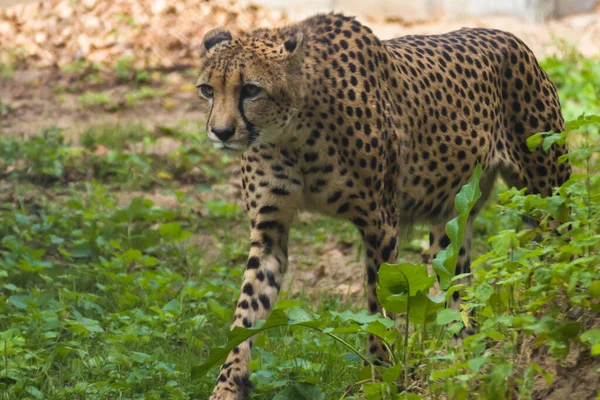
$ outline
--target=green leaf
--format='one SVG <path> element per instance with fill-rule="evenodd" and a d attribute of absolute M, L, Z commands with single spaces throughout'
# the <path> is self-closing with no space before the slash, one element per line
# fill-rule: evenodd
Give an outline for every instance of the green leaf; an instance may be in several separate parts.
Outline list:
<path fill-rule="evenodd" d="M 600 345 L 600 328 L 595 328 L 597 329 L 592 329 L 585 332 L 581 334 L 580 339 L 581 342 L 587 343 L 592 346 L 595 346 Z"/>
<path fill-rule="evenodd" d="M 451 309 L 444 309 L 437 314 L 436 320 L 436 324 L 439 325 L 445 325 L 450 323 L 451 322 L 456 321 L 460 321 L 461 319 L 461 315 L 459 311 Z"/>
<path fill-rule="evenodd" d="M 299 323 L 313 321 L 314 317 L 309 313 L 307 311 L 300 307 L 293 307 L 289 309 L 287 316 L 290 323 Z"/>
<path fill-rule="evenodd" d="M 266 321 L 258 321 L 256 326 L 249 328 L 245 328 L 237 327 L 230 331 L 227 344 L 223 346 L 212 349 L 207 360 L 202 364 L 198 366 L 192 367 L 192 378 L 199 378 L 204 375 L 212 367 L 219 363 L 223 363 L 229 352 L 235 347 L 256 334 L 274 327 L 287 325 L 288 321 L 287 316 L 283 310 L 275 309 L 271 313 Z"/>
<path fill-rule="evenodd" d="M 402 370 L 402 366 L 401 364 L 397 364 L 390 367 L 385 370 L 382 376 L 383 381 L 387 383 L 392 383 L 396 381 L 399 377 Z"/>
<path fill-rule="evenodd" d="M 379 300 L 384 308 L 389 311 L 396 312 L 402 312 L 406 311 L 406 296 L 415 296 L 419 292 L 429 290 L 435 281 L 435 277 L 428 275 L 427 267 L 422 264 L 412 264 L 408 263 L 394 264 L 383 263 L 379 270 L 379 283 L 377 293 Z"/>
<path fill-rule="evenodd" d="M 482 303 L 486 303 L 490 297 L 494 294 L 494 288 L 486 282 L 480 283 L 479 282 L 473 287 L 472 294 L 473 298 L 481 302 Z"/>
<path fill-rule="evenodd" d="M 180 314 L 181 312 L 180 302 L 179 299 L 175 298 L 173 299 L 163 306 L 163 311 L 170 311 L 174 313 L 175 314 Z"/>
<path fill-rule="evenodd" d="M 306 303 L 305 302 L 301 300 L 289 299 L 281 299 L 276 302 L 275 308 L 285 310 L 294 307 L 298 307 L 302 306 Z"/>
<path fill-rule="evenodd" d="M 213 298 L 209 298 L 207 301 L 210 311 L 221 318 L 223 321 L 227 321 L 227 322 L 231 320 L 233 316 L 232 310 L 228 307 L 223 306 Z"/>
<path fill-rule="evenodd" d="M 455 271 L 460 249 L 462 247 L 464 238 L 464 232 L 471 210 L 477 201 L 481 196 L 481 191 L 479 186 L 479 182 L 482 172 L 481 165 L 478 164 L 474 171 L 470 182 L 462 187 L 455 199 L 455 207 L 458 212 L 458 216 L 447 223 L 446 228 L 446 233 L 450 240 L 450 245 L 445 249 L 439 252 L 433 261 L 433 267 L 439 278 L 442 289 L 447 289 Z"/>
<path fill-rule="evenodd" d="M 179 237 L 181 233 L 181 223 L 179 222 L 170 222 L 164 224 L 160 226 L 159 231 L 161 235 L 161 236 L 173 239 L 179 238 Z"/>
<path fill-rule="evenodd" d="M 486 357 L 475 357 L 477 358 L 470 359 L 468 363 L 469 365 L 469 369 L 474 372 L 476 372 L 480 371 L 483 366 L 485 365 L 486 361 L 488 361 Z"/>
<path fill-rule="evenodd" d="M 599 299 L 600 297 L 600 280 L 592 281 L 588 289 L 590 294 L 593 298 Z"/>
<path fill-rule="evenodd" d="M 419 325 L 431 322 L 433 321 L 437 313 L 444 308 L 445 299 L 443 295 L 433 297 L 426 293 L 421 291 L 409 299 L 409 321 Z"/>
<path fill-rule="evenodd" d="M 514 247 L 518 242 L 516 235 L 513 231 L 505 230 L 496 235 L 489 238 L 488 242 L 492 244 L 492 248 L 495 254 L 500 255 L 506 255 L 511 247 Z"/>
<path fill-rule="evenodd" d="M 13 296 L 8 297 L 7 302 L 17 308 L 23 310 L 28 308 L 28 303 L 33 303 L 33 301 L 29 295 L 13 295 Z"/>
<path fill-rule="evenodd" d="M 396 334 L 394 330 L 389 330 L 394 323 L 392 319 L 386 317 L 385 321 L 391 321 L 386 326 L 380 321 L 376 321 L 371 323 L 362 329 L 363 332 L 370 333 L 385 339 L 392 339 Z"/>
<path fill-rule="evenodd" d="M 297 383 L 287 387 L 282 391 L 278 393 L 273 398 L 273 400 L 322 400 L 326 397 L 320 388 L 310 383 L 302 382 L 304 383 Z"/>
<path fill-rule="evenodd" d="M 131 352 L 131 359 L 139 363 L 144 363 L 150 359 L 151 359 L 151 356 L 147 354 L 139 352 Z"/>
<path fill-rule="evenodd" d="M 201 365 L 192 367 L 191 374 L 193 378 L 198 378 L 203 376 L 213 366 L 224 361 L 231 350 L 238 345 L 257 334 L 271 328 L 281 326 L 300 326 L 315 329 L 328 335 L 345 346 L 356 354 L 361 354 L 358 350 L 354 349 L 351 345 L 333 334 L 331 328 L 323 328 L 323 323 L 327 321 L 325 318 L 314 318 L 307 312 L 298 308 L 293 308 L 288 311 L 295 320 L 289 318 L 284 311 L 280 309 L 274 309 L 266 320 L 259 320 L 254 327 L 247 328 L 239 327 L 234 328 L 228 335 L 228 342 L 223 346 L 212 349 L 207 360 Z M 364 361 L 369 361 L 365 357 Z M 365 331 L 361 329 L 356 331 Z"/>
<path fill-rule="evenodd" d="M 29 386 L 25 388 L 26 392 L 38 399 L 43 399 L 44 397 L 44 396 L 41 391 L 33 386 Z"/>
<path fill-rule="evenodd" d="M 505 340 L 505 336 L 500 332 L 496 330 L 491 330 L 493 331 L 488 331 L 485 333 L 487 338 L 488 337 L 498 341 Z"/>
<path fill-rule="evenodd" d="M 547 135 L 544 139 L 542 145 L 544 152 L 548 152 L 549 148 L 555 143 L 562 145 L 564 144 L 566 136 L 566 132 L 562 132 L 560 133 L 552 133 Z"/>
<path fill-rule="evenodd" d="M 92 256 L 94 252 L 92 247 L 89 243 L 85 242 L 77 244 L 76 244 L 72 250 L 70 252 L 71 257 L 76 258 L 86 258 Z"/>
<path fill-rule="evenodd" d="M 560 340 L 568 340 L 573 338 L 577 336 L 581 330 L 582 324 L 579 322 L 571 322 L 560 325 L 554 332 L 553 336 Z"/>
<path fill-rule="evenodd" d="M 330 312 L 331 315 L 338 318 L 344 322 L 352 321 L 357 323 L 361 325 L 369 324 L 373 322 L 378 321 L 390 329 L 393 325 L 393 321 L 389 318 L 385 318 L 379 314 L 372 314 L 364 309 L 358 312 L 354 312 L 350 310 L 347 310 L 341 313 L 335 312 L 334 311 Z"/>
<path fill-rule="evenodd" d="M 526 144 L 529 150 L 533 151 L 542 143 L 544 132 L 534 134 L 526 139 Z"/>
<path fill-rule="evenodd" d="M 363 389 L 366 396 L 367 400 L 380 400 L 385 398 L 386 392 L 386 383 L 376 382 L 374 383 L 370 383 L 363 385 L 362 389 Z"/>
<path fill-rule="evenodd" d="M 142 256 L 142 254 L 140 250 L 135 249 L 131 249 L 126 251 L 121 255 L 123 261 L 127 264 L 132 263 L 130 262 L 138 261 Z"/>
<path fill-rule="evenodd" d="M 575 120 L 568 121 L 566 124 L 566 129 L 569 130 L 573 130 L 578 129 L 584 126 L 595 124 L 600 124 L 600 116 L 594 115 L 587 116 L 583 115 L 581 115 Z"/>

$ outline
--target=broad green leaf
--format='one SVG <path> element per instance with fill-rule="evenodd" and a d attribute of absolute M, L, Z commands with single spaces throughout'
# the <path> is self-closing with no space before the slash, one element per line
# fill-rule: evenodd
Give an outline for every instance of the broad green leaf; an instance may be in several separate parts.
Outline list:
<path fill-rule="evenodd" d="M 459 321 L 461 320 L 461 316 L 459 311 L 458 310 L 448 309 L 444 309 L 437 314 L 436 319 L 436 324 L 441 325 L 445 325 L 451 323 L 449 322 Z"/>
<path fill-rule="evenodd" d="M 592 297 L 597 299 L 600 298 L 600 280 L 598 280 L 591 282 L 591 283 L 588 290 L 589 290 L 589 292 Z"/>
<path fill-rule="evenodd" d="M 304 306 L 305 302 L 301 300 L 289 299 L 281 299 L 276 302 L 275 308 L 284 310 L 289 309 L 293 307 L 299 307 Z"/>
<path fill-rule="evenodd" d="M 28 295 L 13 295 L 13 296 L 8 297 L 7 302 L 17 308 L 23 310 L 28 308 L 29 304 L 35 303 L 34 302 L 34 300 Z"/>
<path fill-rule="evenodd" d="M 173 239 L 175 239 L 179 237 L 181 233 L 181 223 L 179 222 L 170 222 L 164 224 L 160 226 L 159 231 L 161 235 L 161 236 Z"/>
<path fill-rule="evenodd" d="M 478 282 L 473 288 L 471 292 L 473 298 L 477 300 L 482 303 L 486 303 L 490 297 L 494 294 L 494 288 L 489 284 L 484 282 L 480 283 Z"/>
<path fill-rule="evenodd" d="M 198 366 L 192 367 L 192 378 L 198 378 L 204 375 L 213 366 L 224 361 L 231 350 L 238 345 L 255 335 L 271 328 L 281 326 L 300 326 L 315 329 L 327 334 L 350 349 L 355 350 L 346 342 L 334 335 L 329 331 L 322 328 L 324 320 L 318 319 L 314 319 L 310 314 L 303 310 L 297 308 L 293 308 L 289 311 L 296 320 L 289 319 L 285 312 L 279 309 L 274 309 L 266 320 L 259 320 L 254 327 L 247 328 L 237 327 L 230 331 L 227 344 L 223 346 L 212 349 L 207 360 L 202 364 Z"/>
<path fill-rule="evenodd" d="M 151 359 L 151 356 L 147 354 L 140 352 L 131 352 L 131 359 L 139 363 L 144 363 L 148 360 Z"/>
<path fill-rule="evenodd" d="M 131 249 L 124 252 L 121 257 L 125 263 L 130 263 L 136 261 L 138 261 L 142 256 L 142 254 L 140 250 L 135 249 Z"/>
<path fill-rule="evenodd" d="M 409 321 L 419 325 L 431 322 L 434 320 L 437 313 L 444 308 L 444 300 L 443 296 L 436 297 L 432 297 L 422 291 L 413 296 L 411 296 L 409 300 Z"/>
<path fill-rule="evenodd" d="M 355 322 L 361 325 L 369 324 L 373 322 L 378 321 L 390 329 L 393 325 L 393 321 L 389 318 L 385 318 L 379 314 L 371 314 L 366 310 L 362 310 L 358 312 L 354 312 L 350 310 L 345 311 L 340 313 L 334 311 L 330 312 L 331 315 L 338 318 L 342 321 L 346 322 L 351 321 Z"/>
<path fill-rule="evenodd" d="M 379 290 L 383 289 L 384 291 L 381 296 L 385 297 L 396 294 L 408 294 L 413 297 L 419 291 L 428 290 L 433 284 L 436 278 L 428 275 L 427 266 L 423 264 L 413 264 L 409 263 L 393 264 L 383 263 L 379 270 Z"/>
<path fill-rule="evenodd" d="M 380 400 L 386 398 L 386 389 L 387 385 L 384 383 L 378 382 L 373 383 L 365 384 L 362 388 L 366 396 L 367 400 Z"/>
<path fill-rule="evenodd" d="M 86 258 L 91 256 L 95 253 L 92 247 L 89 243 L 85 242 L 77 244 L 76 244 L 70 252 L 70 256 L 74 258 Z"/>
<path fill-rule="evenodd" d="M 549 148 L 555 143 L 559 144 L 560 145 L 564 145 L 566 136 L 566 132 L 561 132 L 563 133 L 552 133 L 545 136 L 542 145 L 544 152 L 548 152 Z"/>
<path fill-rule="evenodd" d="M 596 328 L 596 329 L 587 330 L 587 331 L 581 334 L 580 339 L 583 342 L 593 346 L 600 345 L 600 329 Z"/>
<path fill-rule="evenodd" d="M 33 386 L 29 386 L 25 388 L 26 392 L 38 399 L 43 399 L 44 397 L 43 393 L 40 390 Z"/>
<path fill-rule="evenodd" d="M 581 115 L 575 120 L 568 121 L 566 124 L 566 129 L 569 130 L 573 130 L 578 129 L 584 126 L 595 124 L 600 124 L 600 116 L 594 115 L 587 116 L 583 115 Z"/>
<path fill-rule="evenodd" d="M 387 367 L 382 376 L 383 382 L 390 383 L 392 383 L 399 379 L 400 374 L 402 371 L 402 366 L 401 364 L 398 364 Z"/>
<path fill-rule="evenodd" d="M 534 134 L 526 139 L 526 144 L 529 150 L 533 151 L 542 143 L 544 132 Z"/>
<path fill-rule="evenodd" d="M 581 329 L 582 325 L 580 322 L 569 322 L 558 326 L 552 335 L 559 340 L 568 340 L 576 337 L 579 333 Z"/>
<path fill-rule="evenodd" d="M 391 342 L 395 340 L 398 336 L 397 330 L 392 330 L 388 328 L 392 327 L 384 325 L 381 321 L 376 321 L 371 323 L 365 327 L 360 330 L 360 331 L 378 336 L 387 342 Z M 385 319 L 391 322 L 391 325 L 393 325 L 393 321 L 389 318 Z"/>
<path fill-rule="evenodd" d="M 503 255 L 507 254 L 510 248 L 515 246 L 518 242 L 515 232 L 510 230 L 506 230 L 501 232 L 496 235 L 489 238 L 488 242 L 492 244 L 492 248 L 496 255 Z"/>
<path fill-rule="evenodd" d="M 291 324 L 296 323 L 300 323 L 304 322 L 313 321 L 314 317 L 309 313 L 307 311 L 300 307 L 293 307 L 291 308 L 290 308 L 287 315 L 288 319 Z"/>
<path fill-rule="evenodd" d="M 488 337 L 495 340 L 500 341 L 505 339 L 505 336 L 500 332 L 496 330 L 491 330 L 493 331 L 489 331 L 485 332 L 486 337 Z"/>
<path fill-rule="evenodd" d="M 371 365 L 365 365 L 359 372 L 358 376 L 358 380 L 362 381 L 366 381 L 367 380 L 372 379 L 372 377 L 373 369 Z"/>
<path fill-rule="evenodd" d="M 445 249 L 439 252 L 433 261 L 433 267 L 439 278 L 442 289 L 447 289 L 456 268 L 459 252 L 464 240 L 464 232 L 471 210 L 477 201 L 481 196 L 481 191 L 479 187 L 479 181 L 481 177 L 482 171 L 481 165 L 478 164 L 474 171 L 470 182 L 462 187 L 455 199 L 455 207 L 458 212 L 458 216 L 447 223 L 446 228 L 446 233 L 450 240 L 450 245 Z"/>
<path fill-rule="evenodd" d="M 232 320 L 233 314 L 231 308 L 223 306 L 213 298 L 209 298 L 207 301 L 208 306 L 211 311 L 212 312 L 223 320 L 228 322 Z"/>
<path fill-rule="evenodd" d="M 180 302 L 178 298 L 174 298 L 162 307 L 163 311 L 170 311 L 174 313 L 175 314 L 180 314 L 181 311 Z"/>
<path fill-rule="evenodd" d="M 471 359 L 468 361 L 469 365 L 469 369 L 474 372 L 476 372 L 480 371 L 483 366 L 485 365 L 486 361 L 488 361 L 486 357 L 478 357 Z"/>
<path fill-rule="evenodd" d="M 212 349 L 207 360 L 202 364 L 198 366 L 192 367 L 192 378 L 201 378 L 212 367 L 220 363 L 224 362 L 229 352 L 235 347 L 256 334 L 271 328 L 279 326 L 283 326 L 288 324 L 288 320 L 287 316 L 283 310 L 274 309 L 271 313 L 266 321 L 258 321 L 256 326 L 249 328 L 236 327 L 228 334 L 228 341 L 226 345 Z"/>

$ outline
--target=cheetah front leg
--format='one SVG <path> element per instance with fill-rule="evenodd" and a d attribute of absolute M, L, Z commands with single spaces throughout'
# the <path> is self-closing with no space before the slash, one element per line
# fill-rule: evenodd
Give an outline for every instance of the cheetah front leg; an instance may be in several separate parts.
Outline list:
<path fill-rule="evenodd" d="M 241 294 L 237 303 L 232 329 L 236 327 L 252 327 L 260 319 L 266 319 L 276 301 L 287 265 L 288 232 L 301 198 L 301 187 L 297 184 L 290 185 L 290 180 L 282 181 L 284 174 L 280 173 L 280 178 L 262 179 L 260 175 L 245 176 L 246 199 L 252 224 L 250 241 L 250 250 L 242 285 Z M 253 337 L 232 350 L 223 364 L 210 400 L 241 400 L 247 397 L 251 388 L 249 366 Z"/>
<path fill-rule="evenodd" d="M 370 228 L 360 231 L 363 238 L 366 257 L 367 297 L 369 311 L 373 314 L 379 312 L 383 314 L 383 309 L 377 297 L 376 288 L 378 277 L 377 273 L 382 263 L 394 263 L 397 261 L 398 251 L 397 241 L 399 233 L 397 227 L 391 226 L 379 222 L 372 224 L 372 228 Z M 369 335 L 368 346 L 369 353 L 376 358 L 376 363 L 389 362 L 390 358 L 389 352 L 379 337 L 373 335 Z"/>

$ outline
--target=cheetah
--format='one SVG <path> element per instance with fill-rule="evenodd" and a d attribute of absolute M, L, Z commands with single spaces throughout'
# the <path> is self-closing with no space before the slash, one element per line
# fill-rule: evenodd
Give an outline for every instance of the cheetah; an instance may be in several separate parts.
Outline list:
<path fill-rule="evenodd" d="M 232 327 L 250 327 L 268 315 L 277 298 L 288 262 L 288 234 L 296 212 L 304 208 L 347 220 L 357 228 L 364 242 L 368 308 L 371 313 L 383 312 L 376 295 L 378 265 L 396 262 L 400 229 L 417 224 L 429 224 L 432 256 L 449 245 L 444 225 L 455 216 L 453 198 L 470 179 L 477 164 L 482 165 L 481 196 L 469 219 L 455 274 L 469 273 L 472 223 L 499 174 L 509 185 L 546 196 L 570 177 L 570 165 L 556 161 L 568 149 L 556 144 L 546 153 L 540 148 L 530 151 L 525 143 L 528 136 L 543 131 L 562 132 L 564 125 L 557 91 L 527 45 L 510 33 L 491 29 L 465 28 L 442 35 L 407 36 L 381 42 L 371 29 L 351 17 L 333 13 L 317 15 L 293 25 L 276 29 L 259 29 L 234 40 L 228 30 L 217 28 L 205 33 L 200 56 L 200 72 L 197 85 L 201 106 L 207 116 L 207 134 L 212 147 L 241 157 L 243 190 L 251 225 L 250 248 Z M 252 338 L 233 349 L 222 367 L 210 400 L 244 399 L 250 390 L 249 367 Z M 382 362 L 390 359 L 378 337 L 369 336 L 368 352 Z M 448 305 L 456 308 L 461 296 L 455 292 Z"/>

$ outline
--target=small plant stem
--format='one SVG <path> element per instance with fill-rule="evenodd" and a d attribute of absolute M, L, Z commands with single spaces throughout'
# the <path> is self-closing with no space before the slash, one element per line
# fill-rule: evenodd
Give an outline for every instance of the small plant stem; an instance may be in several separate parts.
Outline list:
<path fill-rule="evenodd" d="M 407 310 L 405 320 L 405 324 L 404 347 L 404 385 L 406 386 L 408 383 L 408 346 L 409 324 L 410 301 L 410 293 L 407 293 Z"/>
<path fill-rule="evenodd" d="M 364 361 L 370 365 L 372 365 L 372 364 L 361 352 L 357 350 L 351 345 L 339 337 L 334 334 L 330 333 L 326 333 L 321 329 L 317 328 L 313 328 L 323 333 L 327 334 L 326 335 L 331 337 L 339 342 L 350 350 L 356 354 Z"/>

